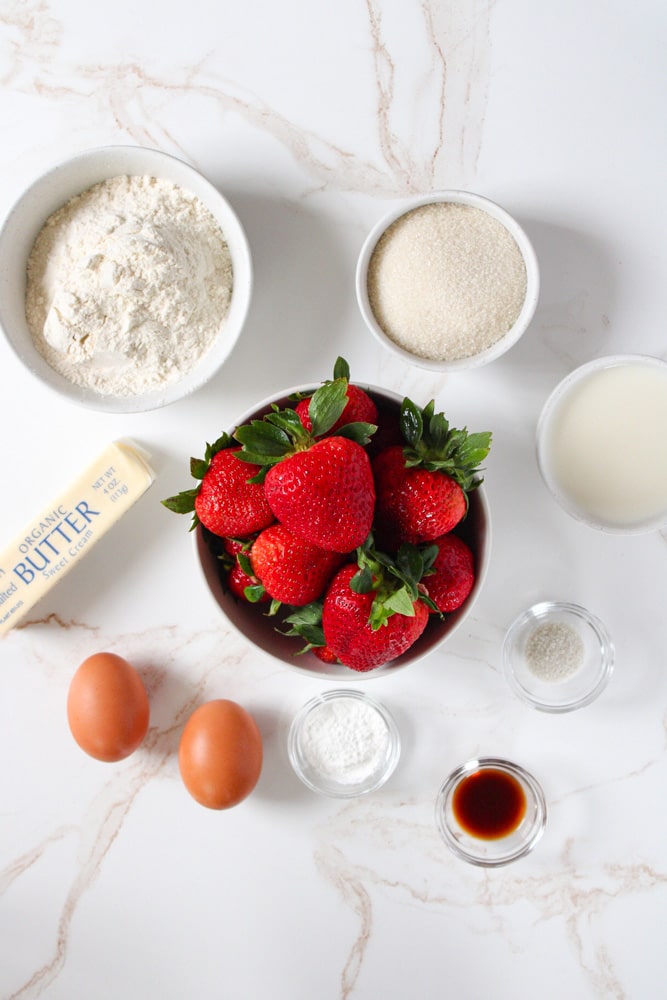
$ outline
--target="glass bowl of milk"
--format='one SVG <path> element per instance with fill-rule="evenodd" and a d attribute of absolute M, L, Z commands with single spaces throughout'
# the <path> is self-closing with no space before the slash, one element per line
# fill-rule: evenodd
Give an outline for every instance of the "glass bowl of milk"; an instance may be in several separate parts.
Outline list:
<path fill-rule="evenodd" d="M 616 355 L 599 358 L 576 369 L 557 386 L 545 403 L 537 427 L 537 460 L 544 482 L 557 501 L 569 514 L 590 526 L 604 531 L 630 534 L 657 530 L 667 524 L 667 361 L 643 355 Z"/>

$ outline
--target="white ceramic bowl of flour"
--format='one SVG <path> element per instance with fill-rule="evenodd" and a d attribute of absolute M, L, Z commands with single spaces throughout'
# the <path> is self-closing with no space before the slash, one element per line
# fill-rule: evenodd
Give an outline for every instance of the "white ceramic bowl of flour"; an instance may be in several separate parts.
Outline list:
<path fill-rule="evenodd" d="M 432 371 L 445 372 L 476 368 L 495 360 L 517 343 L 532 321 L 539 295 L 539 267 L 532 244 L 515 219 L 496 203 L 471 192 L 453 190 L 433 192 L 401 202 L 377 222 L 364 242 L 357 264 L 356 279 L 357 300 L 363 319 L 374 337 L 389 351 L 404 362 Z"/>
<path fill-rule="evenodd" d="M 0 326 L 12 351 L 43 384 L 76 403 L 99 410 L 117 413 L 147 411 L 175 402 L 201 387 L 218 371 L 231 352 L 243 328 L 251 299 L 252 267 L 248 242 L 236 214 L 221 193 L 195 168 L 166 153 L 142 147 L 112 146 L 86 151 L 46 172 L 27 189 L 7 217 L 0 233 Z M 57 371 L 34 340 L 35 312 L 26 315 L 27 263 L 47 221 L 74 199 L 98 185 L 106 191 L 113 178 L 130 178 L 124 190 L 131 193 L 120 227 L 105 239 L 101 252 L 96 254 L 93 230 L 96 210 L 114 213 L 117 202 L 105 206 L 91 199 L 90 226 L 77 230 L 75 250 L 51 240 L 52 260 L 42 273 L 53 286 L 48 335 L 78 366 L 74 377 L 64 363 Z M 91 337 L 114 322 L 120 331 L 98 353 L 86 352 Z M 115 352 L 124 324 L 132 335 L 132 350 L 125 355 Z M 156 178 L 140 190 L 139 179 Z M 98 376 L 103 369 L 109 373 L 106 382 Z M 97 289 L 87 294 L 99 276 Z"/>

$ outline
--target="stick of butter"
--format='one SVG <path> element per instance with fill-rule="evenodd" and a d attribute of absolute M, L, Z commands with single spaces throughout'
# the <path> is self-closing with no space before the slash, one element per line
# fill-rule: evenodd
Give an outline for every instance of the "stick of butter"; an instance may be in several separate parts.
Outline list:
<path fill-rule="evenodd" d="M 122 439 L 111 443 L 65 492 L 36 516 L 21 533 L 0 555 L 0 636 L 14 627 L 35 604 L 63 577 L 151 486 L 156 478 L 146 453 L 132 441 Z"/>

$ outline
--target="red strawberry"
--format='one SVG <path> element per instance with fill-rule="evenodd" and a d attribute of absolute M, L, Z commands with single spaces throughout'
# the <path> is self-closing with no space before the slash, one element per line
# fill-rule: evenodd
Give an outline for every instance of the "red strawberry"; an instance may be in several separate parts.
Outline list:
<path fill-rule="evenodd" d="M 350 424 L 343 434 L 315 439 L 324 435 L 340 416 L 346 404 L 347 379 L 341 378 L 320 387 L 313 395 L 309 411 L 313 423 L 312 432 L 307 432 L 293 409 L 273 410 L 262 419 L 237 429 L 235 436 L 243 445 L 240 458 L 263 467 L 256 479 L 263 477 L 266 498 L 275 516 L 294 534 L 319 547 L 341 553 L 351 552 L 365 541 L 371 528 L 375 504 L 375 491 L 370 462 L 363 446 L 370 438 L 374 425 Z"/>
<path fill-rule="evenodd" d="M 259 582 L 256 577 L 247 574 L 239 562 L 236 560 L 227 575 L 227 585 L 229 590 L 234 596 L 243 601 L 254 603 L 265 602 L 270 599 L 268 593 L 258 593 L 256 589 Z M 251 588 L 252 597 L 249 596 L 248 589 Z"/>
<path fill-rule="evenodd" d="M 283 524 L 274 524 L 260 533 L 250 551 L 250 561 L 253 573 L 259 580 L 269 595 L 276 601 L 297 606 L 307 605 L 321 596 L 336 570 L 340 567 L 343 557 L 337 553 L 324 550 L 294 535 Z"/>
<path fill-rule="evenodd" d="M 434 414 L 434 401 L 421 410 L 407 398 L 402 404 L 400 421 L 406 447 L 392 446 L 379 453 L 372 462 L 377 494 L 375 530 L 380 545 L 395 550 L 402 543 L 418 544 L 432 541 L 449 532 L 466 515 L 468 505 L 467 494 L 482 482 L 475 472 L 479 464 L 488 453 L 491 437 L 490 433 L 468 434 L 466 430 L 451 429 L 443 413 Z"/>
<path fill-rule="evenodd" d="M 400 446 L 393 446 L 380 453 L 373 461 L 372 467 L 377 495 L 375 532 L 380 545 L 395 551 L 403 541 L 414 544 L 433 540 L 451 530 L 464 517 L 467 510 L 467 503 L 464 491 L 452 478 L 442 473 L 418 468 L 406 468 L 404 449 Z"/>
<path fill-rule="evenodd" d="M 254 538 L 237 538 L 229 537 L 223 539 L 223 547 L 225 552 L 234 558 L 243 552 L 247 552 L 250 548 Z"/>
<path fill-rule="evenodd" d="M 223 536 L 244 536 L 263 529 L 273 522 L 274 517 L 260 484 L 247 482 L 259 469 L 254 469 L 238 459 L 239 446 L 218 451 L 212 458 L 209 467 L 202 480 L 200 488 L 194 502 L 195 511 L 201 523 L 214 533 Z"/>
<path fill-rule="evenodd" d="M 429 596 L 433 600 L 439 611 L 444 613 L 451 612 L 459 608 L 470 594 L 475 581 L 474 562 L 473 553 L 465 542 L 454 534 L 448 534 L 433 542 L 438 548 L 438 553 L 432 565 L 432 572 L 423 579 Z"/>
<path fill-rule="evenodd" d="M 429 619 L 429 609 L 419 598 L 412 602 L 412 616 L 396 613 L 391 614 L 381 626 L 374 628 L 372 622 L 373 605 L 378 597 L 378 591 L 374 589 L 361 594 L 351 588 L 350 583 L 359 571 L 356 565 L 346 565 L 337 573 L 326 592 L 323 606 L 322 623 L 326 645 L 342 663 L 359 672 L 367 672 L 394 659 L 406 651 L 421 635 Z"/>
<path fill-rule="evenodd" d="M 333 434 L 339 429 L 347 424 L 355 422 L 365 422 L 371 424 L 376 424 L 378 419 L 378 412 L 376 404 L 364 390 L 354 384 L 348 384 L 347 393 L 347 403 L 342 414 L 332 426 L 327 433 Z M 305 429 L 312 432 L 312 423 L 309 412 L 311 396 L 300 401 L 295 408 Z"/>
<path fill-rule="evenodd" d="M 266 496 L 271 509 L 277 518 L 299 536 L 323 548 L 342 553 L 350 552 L 363 543 L 371 529 L 375 504 L 375 490 L 370 462 L 362 446 L 346 438 L 334 436 L 322 439 L 311 446 L 307 451 L 299 452 L 275 465 L 268 471 L 265 481 Z"/>
<path fill-rule="evenodd" d="M 327 646 L 323 645 L 324 646 L 316 646 L 312 647 L 312 651 L 315 656 L 323 662 L 329 664 L 335 664 L 340 662 L 334 652 Z"/>
<path fill-rule="evenodd" d="M 378 412 L 376 404 L 366 392 L 358 386 L 349 383 L 350 373 L 348 364 L 343 358 L 338 357 L 334 367 L 334 379 L 343 378 L 347 381 L 346 404 L 341 414 L 328 430 L 327 434 L 332 434 L 347 424 L 358 422 L 376 425 L 378 416 Z M 295 410 L 306 430 L 312 431 L 312 421 L 309 412 L 311 397 L 305 397 L 295 406 Z"/>
<path fill-rule="evenodd" d="M 201 480 L 199 486 L 162 501 L 163 505 L 177 513 L 194 512 L 192 528 L 200 522 L 212 533 L 219 536 L 246 536 L 261 530 L 276 520 L 267 501 L 263 486 L 249 481 L 261 470 L 239 459 L 240 446 L 232 446 L 232 440 L 224 433 L 214 445 L 207 445 L 204 460 L 191 458 L 190 469 L 194 478 Z"/>
<path fill-rule="evenodd" d="M 211 553 L 218 562 L 220 577 L 223 587 L 239 600 L 252 603 L 270 600 L 268 596 L 259 582 L 252 574 L 252 568 L 248 557 L 248 553 L 255 536 L 251 536 L 247 539 L 227 538 L 221 538 L 205 531 L 205 539 Z"/>

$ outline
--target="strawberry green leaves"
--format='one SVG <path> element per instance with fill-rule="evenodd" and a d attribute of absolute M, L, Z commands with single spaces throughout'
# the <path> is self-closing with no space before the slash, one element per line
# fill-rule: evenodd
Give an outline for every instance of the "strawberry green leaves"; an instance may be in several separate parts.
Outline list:
<path fill-rule="evenodd" d="M 163 506 L 175 513 L 181 514 L 192 513 L 195 509 L 195 499 L 199 491 L 199 486 L 190 490 L 182 491 L 175 495 L 161 501 Z M 198 520 L 195 513 L 189 530 L 193 530 L 197 526 Z"/>
<path fill-rule="evenodd" d="M 308 411 L 312 426 L 312 436 L 316 438 L 326 433 L 336 422 L 340 418 L 347 403 L 346 395 L 348 383 L 347 378 L 339 378 L 329 383 L 325 383 L 313 395 L 309 404 Z"/>
<path fill-rule="evenodd" d="M 422 600 L 433 610 L 437 610 L 431 600 L 419 588 L 420 581 L 429 573 L 438 554 L 438 546 L 431 545 L 421 549 L 409 544 L 403 544 L 394 558 L 374 548 L 372 534 L 357 551 L 358 572 L 350 579 L 350 589 L 359 594 L 375 592 L 369 622 L 373 631 L 381 628 L 394 613 L 413 618 L 415 601 Z"/>
<path fill-rule="evenodd" d="M 301 637 L 305 644 L 299 652 L 330 650 L 333 658 L 356 670 L 371 669 L 401 651 L 423 631 L 428 616 L 424 606 L 437 610 L 420 585 L 421 579 L 429 574 L 438 551 L 435 545 L 420 549 L 405 545 L 395 560 L 374 548 L 372 536 L 356 552 L 356 564 L 346 566 L 325 593 L 324 597 L 292 611 L 283 621 L 290 628 L 280 634 Z M 352 600 L 345 598 L 346 589 Z"/>
<path fill-rule="evenodd" d="M 180 514 L 193 513 L 193 518 L 190 527 L 191 532 L 198 525 L 199 519 L 195 511 L 195 501 L 200 491 L 201 483 L 209 469 L 213 457 L 220 451 L 231 446 L 233 442 L 228 433 L 224 432 L 213 444 L 207 443 L 204 458 L 201 459 L 190 457 L 190 473 L 193 478 L 200 481 L 200 485 L 172 496 L 161 501 L 162 505 L 173 512 Z"/>
<path fill-rule="evenodd" d="M 261 420 L 254 420 L 249 424 L 238 428 L 235 432 L 235 438 L 243 445 L 238 457 L 244 462 L 260 466 L 260 472 L 255 476 L 253 481 L 262 483 L 269 468 L 280 461 L 294 450 L 290 436 L 286 429 L 289 420 L 284 415 L 287 411 L 280 412 L 276 410 L 275 415 L 283 425 L 282 427 L 272 418 L 274 414 L 270 414 Z"/>
<path fill-rule="evenodd" d="M 347 404 L 348 381 L 346 377 L 338 377 L 332 381 L 325 383 L 314 392 L 309 402 L 308 411 L 312 427 L 310 431 L 306 430 L 295 410 L 290 408 L 280 409 L 276 406 L 262 418 L 241 426 L 234 433 L 235 439 L 243 445 L 239 456 L 243 461 L 261 466 L 261 470 L 255 481 L 262 482 L 269 468 L 289 456 L 308 449 L 331 429 L 341 416 Z M 373 424 L 353 422 L 337 430 L 336 435 L 350 439 L 363 446 L 369 442 L 376 428 Z"/>
<path fill-rule="evenodd" d="M 348 362 L 338 357 L 331 378 L 313 388 L 257 410 L 256 417 L 206 447 L 205 457 L 190 459 L 191 488 L 162 502 L 169 510 L 194 513 L 193 527 L 199 523 L 209 548 L 222 544 L 231 558 L 220 564 L 220 579 L 234 602 L 253 604 L 260 623 L 273 621 L 282 634 L 301 636 L 313 656 L 363 672 L 396 659 L 417 640 L 427 626 L 451 611 L 452 572 L 457 571 L 455 600 L 465 600 L 475 574 L 474 561 L 459 565 L 454 545 L 447 561 L 443 555 L 444 541 L 469 512 L 480 509 L 476 498 L 469 506 L 467 493 L 481 483 L 480 468 L 488 453 L 492 436 L 454 428 L 432 401 L 422 409 L 406 398 L 400 407 L 383 395 L 351 383 Z M 313 546 L 332 557 L 314 584 L 313 559 L 300 556 Z M 286 547 L 285 532 L 297 540 Z M 462 578 L 468 590 L 457 586 Z"/>
<path fill-rule="evenodd" d="M 435 404 L 433 399 L 422 410 L 409 399 L 405 398 L 401 407 L 400 420 L 401 431 L 406 442 L 404 450 L 406 467 L 421 467 L 431 471 L 440 471 L 452 477 L 466 493 L 479 486 L 483 480 L 477 473 L 479 466 L 489 453 L 492 436 L 490 432 L 468 433 L 466 429 L 452 428 L 443 413 L 435 413 Z"/>
<path fill-rule="evenodd" d="M 406 615 L 399 613 L 383 614 L 377 602 L 378 592 L 374 590 L 364 593 L 357 593 L 350 586 L 351 579 L 356 575 L 357 567 L 353 564 L 346 564 L 334 577 L 325 595 L 322 613 L 322 625 L 327 649 L 344 665 L 361 672 L 365 672 L 395 659 L 413 645 L 425 629 L 429 619 L 429 610 L 423 601 L 417 600 L 412 605 L 412 614 Z"/>
<path fill-rule="evenodd" d="M 350 378 L 350 370 L 348 362 L 340 356 L 338 356 L 334 365 L 333 374 L 334 380 L 339 379 L 344 379 L 349 382 Z"/>
<path fill-rule="evenodd" d="M 307 644 L 298 652 L 303 653 L 312 649 L 326 646 L 322 624 L 323 599 L 319 599 L 297 609 L 284 618 L 284 622 L 292 627 L 288 630 L 280 634 L 287 636 L 298 636 L 304 639 Z"/>
<path fill-rule="evenodd" d="M 363 447 L 376 427 L 360 421 L 353 422 L 328 435 L 329 429 L 336 425 L 348 404 L 348 378 L 340 377 L 322 385 L 313 394 L 308 404 L 309 430 L 294 409 L 273 407 L 264 417 L 237 428 L 234 436 L 241 446 L 237 457 L 256 467 L 251 484 L 263 484 L 266 499 L 276 519 L 284 524 L 295 535 L 319 547 L 340 553 L 352 552 L 369 535 L 375 503 L 375 493 L 369 457 Z"/>

